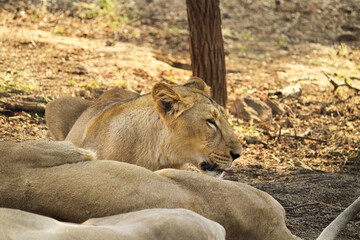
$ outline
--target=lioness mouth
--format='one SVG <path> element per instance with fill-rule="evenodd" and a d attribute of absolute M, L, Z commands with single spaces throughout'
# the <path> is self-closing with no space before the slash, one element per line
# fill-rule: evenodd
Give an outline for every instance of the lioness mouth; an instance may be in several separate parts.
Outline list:
<path fill-rule="evenodd" d="M 222 171 L 219 168 L 219 167 L 220 166 L 215 163 L 202 162 L 200 165 L 201 169 L 205 171 Z"/>
<path fill-rule="evenodd" d="M 219 165 L 215 163 L 202 162 L 200 165 L 201 169 L 205 171 L 209 171 L 226 172 L 231 172 L 234 170 L 231 168 L 220 169 Z"/>
<path fill-rule="evenodd" d="M 200 165 L 201 169 L 205 171 L 214 171 L 221 172 L 224 170 L 219 168 L 221 167 L 215 163 L 202 162 Z"/>

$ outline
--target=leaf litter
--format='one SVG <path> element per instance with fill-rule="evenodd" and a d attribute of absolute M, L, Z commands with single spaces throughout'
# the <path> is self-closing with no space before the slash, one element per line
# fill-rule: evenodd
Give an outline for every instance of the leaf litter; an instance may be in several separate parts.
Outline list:
<path fill-rule="evenodd" d="M 360 93 L 347 85 L 359 88 L 360 55 L 359 36 L 360 19 L 356 15 L 360 10 L 356 1 L 280 1 L 280 6 L 273 1 L 220 1 L 222 12 L 223 28 L 228 74 L 228 109 L 232 107 L 236 100 L 247 94 L 263 102 L 272 101 L 282 108 L 281 114 L 276 114 L 267 122 L 245 121 L 231 114 L 230 120 L 239 138 L 244 144 L 244 155 L 233 164 L 236 170 L 228 179 L 250 184 L 271 194 L 287 209 L 287 223 L 292 232 L 306 239 L 314 239 L 331 220 L 360 195 Z M 45 121 L 41 112 L 11 109 L 13 103 L 28 103 L 43 104 L 62 96 L 74 96 L 93 99 L 114 86 L 119 86 L 141 93 L 149 92 L 154 83 L 160 81 L 181 84 L 191 75 L 191 71 L 174 67 L 168 63 L 182 63 L 175 66 L 190 66 L 185 1 L 135 0 L 138 13 L 138 19 L 116 27 L 109 24 L 99 24 L 96 18 L 79 16 L 67 1 L 48 1 L 47 13 L 39 10 L 43 1 L 14 1 L 2 5 L 0 12 L 0 140 L 22 141 L 31 139 L 50 140 Z M 360 239 L 360 219 L 358 216 L 337 239 Z M 331 83 L 331 78 L 337 85 Z"/>

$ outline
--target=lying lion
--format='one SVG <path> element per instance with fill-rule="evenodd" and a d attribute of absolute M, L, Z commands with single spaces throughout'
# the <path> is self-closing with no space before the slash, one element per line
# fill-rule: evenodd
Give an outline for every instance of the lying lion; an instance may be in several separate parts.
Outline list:
<path fill-rule="evenodd" d="M 128 240 L 138 240 L 142 239 L 151 240 L 166 240 L 170 239 L 183 240 L 225 240 L 225 229 L 219 224 L 209 220 L 191 211 L 183 209 L 150 209 L 100 218 L 91 219 L 81 224 L 65 223 L 47 217 L 18 210 L 5 208 L 0 208 L 0 239 L 4 240 L 6 239 L 27 240 L 31 239 L 42 240 L 72 240 L 76 239 L 97 240 L 117 240 L 121 239 Z"/>
<path fill-rule="evenodd" d="M 186 208 L 222 225 L 226 231 L 226 239 L 261 240 L 289 240 L 298 238 L 290 233 L 285 224 L 285 212 L 281 205 L 268 194 L 245 184 L 217 179 L 206 175 L 173 169 L 165 169 L 154 172 L 135 165 L 114 161 L 103 160 L 97 161 L 94 154 L 90 151 L 78 148 L 68 142 L 54 142 L 31 141 L 22 143 L 6 142 L 0 142 L 0 207 L 19 209 L 71 222 L 82 222 L 90 218 L 95 218 L 154 208 Z"/>
<path fill-rule="evenodd" d="M 154 86 L 150 95 L 138 96 L 122 90 L 112 90 L 106 93 L 93 103 L 74 98 L 61 98 L 49 103 L 46 109 L 46 118 L 49 129 L 56 140 L 67 140 L 79 147 L 95 150 L 99 159 L 110 159 L 135 164 L 152 170 L 156 170 L 169 167 L 174 168 L 179 168 L 185 163 L 191 163 L 195 165 L 200 165 L 202 169 L 212 171 L 225 169 L 231 166 L 233 160 L 241 156 L 242 150 L 240 143 L 228 122 L 225 110 L 209 97 L 209 88 L 201 79 L 193 77 L 183 86 L 170 86 L 163 83 L 158 83 Z"/>

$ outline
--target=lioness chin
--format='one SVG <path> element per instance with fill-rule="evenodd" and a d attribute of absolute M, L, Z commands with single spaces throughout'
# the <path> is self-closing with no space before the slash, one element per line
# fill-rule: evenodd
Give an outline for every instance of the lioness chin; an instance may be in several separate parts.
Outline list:
<path fill-rule="evenodd" d="M 76 121 L 69 132 L 64 134 L 67 140 L 80 147 L 96 151 L 99 159 L 110 159 L 135 164 L 153 170 L 165 168 L 179 168 L 185 163 L 190 163 L 199 166 L 204 170 L 211 171 L 223 170 L 231 166 L 232 162 L 241 155 L 243 149 L 228 122 L 225 110 L 209 97 L 210 88 L 199 78 L 193 77 L 184 86 L 172 86 L 162 83 L 157 83 L 153 88 L 151 94 L 140 96 L 130 99 L 113 96 L 120 95 L 113 90 L 105 93 L 85 110 Z M 51 103 L 47 110 L 47 117 L 57 113 L 56 121 L 65 122 L 58 110 L 60 108 L 67 109 L 61 103 L 61 98 Z M 54 125 L 54 121 L 48 121 L 49 129 Z M 54 109 L 55 105 L 60 106 Z"/>

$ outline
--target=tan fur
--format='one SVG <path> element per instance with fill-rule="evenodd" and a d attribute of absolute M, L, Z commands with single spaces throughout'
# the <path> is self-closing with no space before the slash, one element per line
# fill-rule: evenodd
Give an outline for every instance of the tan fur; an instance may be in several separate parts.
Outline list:
<path fill-rule="evenodd" d="M 94 154 L 85 150 L 76 148 L 70 142 L 37 142 L 31 141 L 22 143 L 0 142 L 0 207 L 14 208 L 72 222 L 82 222 L 90 218 L 101 217 L 152 208 L 183 208 L 191 210 L 222 225 L 226 230 L 226 239 L 247 240 L 293 240 L 298 239 L 286 228 L 284 218 L 284 210 L 278 202 L 266 193 L 241 183 L 225 181 L 202 174 L 198 174 L 174 169 L 165 169 L 155 172 L 137 166 L 116 161 L 104 160 L 100 161 L 94 160 Z"/>
<path fill-rule="evenodd" d="M 231 166 L 233 158 L 241 155 L 242 149 L 239 141 L 228 123 L 226 114 L 224 109 L 209 98 L 209 88 L 200 78 L 192 78 L 183 86 L 171 86 L 161 83 L 156 84 L 153 88 L 151 95 L 145 95 L 129 101 L 119 101 L 110 94 L 102 96 L 81 114 L 65 139 L 72 142 L 77 146 L 96 151 L 99 159 L 111 159 L 130 163 L 145 167 L 152 170 L 156 170 L 167 167 L 177 168 L 186 163 L 197 165 L 204 162 L 221 169 Z M 209 120 L 213 121 L 216 125 L 209 123 Z M 61 115 L 57 121 L 62 121 Z M 47 124 L 51 124 L 50 119 Z"/>
<path fill-rule="evenodd" d="M 150 240 L 166 240 L 170 239 L 183 240 L 225 240 L 225 229 L 219 224 L 209 220 L 191 211 L 183 209 L 150 209 L 100 218 L 90 219 L 82 224 L 66 223 L 47 217 L 18 210 L 5 208 L 0 208 L 0 239 L 4 240 L 8 239 L 23 240 L 75 240 L 79 239 L 90 240 L 139 240 L 143 239 Z"/>
<path fill-rule="evenodd" d="M 98 107 L 100 108 L 107 105 L 108 104 L 117 101 L 124 101 L 132 99 L 134 99 L 140 96 L 140 95 L 134 92 L 130 91 L 120 88 L 117 87 L 113 89 L 108 91 L 107 91 L 98 98 L 92 105 L 93 108 L 97 108 Z"/>
<path fill-rule="evenodd" d="M 68 133 L 71 129 L 73 125 L 83 112 L 91 105 L 91 101 L 79 98 L 69 97 L 64 97 L 50 102 L 46 105 L 45 116 L 48 128 L 51 135 L 55 140 L 61 141 L 65 139 Z M 59 121 L 60 117 L 63 121 Z"/>
<path fill-rule="evenodd" d="M 94 109 L 100 106 L 100 107 L 114 101 L 118 101 L 125 100 L 138 97 L 139 95 L 133 92 L 129 91 L 119 88 L 115 88 L 103 94 L 97 99 L 96 103 L 92 103 L 92 101 L 74 97 L 65 97 L 57 99 L 48 103 L 46 107 L 45 116 L 47 123 L 48 128 L 50 133 L 54 140 L 61 141 L 65 139 L 74 124 L 83 112 L 92 105 Z"/>

